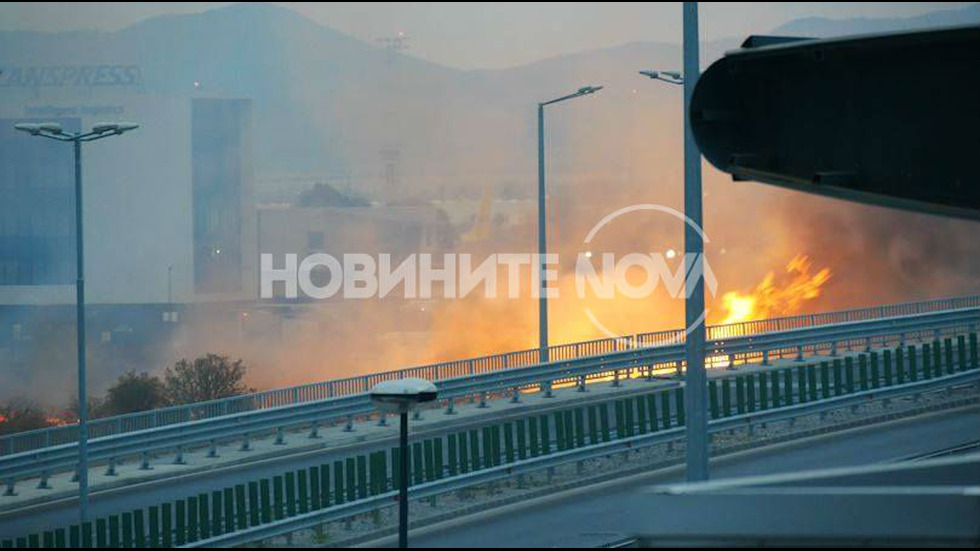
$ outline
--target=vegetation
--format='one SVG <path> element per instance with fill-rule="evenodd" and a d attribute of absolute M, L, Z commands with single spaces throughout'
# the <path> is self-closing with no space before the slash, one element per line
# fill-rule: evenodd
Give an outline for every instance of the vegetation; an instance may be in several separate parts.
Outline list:
<path fill-rule="evenodd" d="M 118 415 L 159 408 L 168 404 L 165 386 L 160 379 L 145 373 L 139 373 L 132 371 L 121 376 L 108 390 L 104 405 L 105 412 L 109 415 Z"/>
<path fill-rule="evenodd" d="M 247 370 L 242 360 L 231 360 L 225 356 L 210 353 L 192 361 L 180 360 L 171 368 L 167 369 L 164 378 L 165 391 L 170 403 L 177 405 L 224 398 L 247 393 L 253 391 L 243 383 Z"/>
<path fill-rule="evenodd" d="M 165 371 L 163 379 L 144 372 L 131 371 L 119 377 L 108 390 L 105 397 L 90 396 L 88 401 L 89 417 L 96 418 L 145 411 L 173 405 L 180 405 L 229 397 L 255 391 L 244 384 L 247 368 L 242 360 L 232 360 L 226 356 L 211 353 L 193 360 L 182 359 Z M 78 399 L 74 396 L 67 410 L 54 413 L 48 412 L 35 402 L 19 399 L 0 405 L 0 435 L 27 431 L 65 423 L 73 423 L 77 420 Z"/>
<path fill-rule="evenodd" d="M 89 418 L 97 418 L 114 415 L 106 406 L 106 400 L 102 397 L 89 395 L 87 400 L 88 412 Z M 74 394 L 67 410 L 56 412 L 52 417 L 53 420 L 60 420 L 65 423 L 74 423 L 78 418 L 78 397 Z"/>
<path fill-rule="evenodd" d="M 38 404 L 27 400 L 18 399 L 5 404 L 0 404 L 0 435 L 9 434 L 43 428 L 52 425 L 45 412 Z"/>

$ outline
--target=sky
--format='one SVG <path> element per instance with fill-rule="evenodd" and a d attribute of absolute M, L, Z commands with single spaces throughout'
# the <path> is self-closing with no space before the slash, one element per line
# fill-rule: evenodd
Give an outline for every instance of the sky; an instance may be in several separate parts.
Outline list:
<path fill-rule="evenodd" d="M 463 69 L 492 69 L 521 65 L 551 57 L 638 41 L 679 42 L 680 2 L 615 3 L 465 3 L 305 2 L 301 3 L 279 3 L 318 22 L 370 43 L 404 33 L 409 54 L 440 64 Z M 969 2 L 948 2 L 770 3 L 701 2 L 701 37 L 709 40 L 765 33 L 790 20 L 811 16 L 835 18 L 872 17 L 910 17 L 937 10 L 963 7 Z M 69 30 L 115 30 L 156 15 L 198 12 L 227 3 L 182 2 L 106 3 L 83 2 L 73 3 L 0 2 L 0 30 L 64 31 Z"/>

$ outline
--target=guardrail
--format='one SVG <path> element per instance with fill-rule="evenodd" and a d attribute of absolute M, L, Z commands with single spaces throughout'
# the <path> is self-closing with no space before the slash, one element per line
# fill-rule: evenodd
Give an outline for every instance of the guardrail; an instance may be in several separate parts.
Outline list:
<path fill-rule="evenodd" d="M 685 426 L 678 427 L 648 434 L 617 439 L 607 443 L 595 444 L 513 462 L 410 487 L 408 496 L 414 500 L 423 499 L 474 486 L 513 478 L 566 464 L 605 457 L 615 453 L 635 450 L 676 440 L 684 436 Z M 820 401 L 793 405 L 757 413 L 745 414 L 709 421 L 708 432 L 712 434 L 737 428 L 782 421 L 866 403 L 870 400 L 892 399 L 904 396 L 924 393 L 963 383 L 976 382 L 976 373 L 959 373 L 934 379 L 870 391 L 865 391 Z M 180 546 L 186 548 L 234 547 L 282 536 L 302 530 L 314 528 L 328 522 L 390 506 L 397 499 L 398 491 L 389 491 L 368 498 L 278 520 L 257 526 L 214 536 Z"/>
<path fill-rule="evenodd" d="M 337 420 L 349 422 L 355 416 L 373 414 L 375 409 L 366 393 L 253 411 L 93 439 L 88 447 L 91 463 L 120 461 L 128 457 L 141 456 L 144 468 L 155 454 L 175 452 L 179 458 L 190 446 L 216 445 L 220 442 L 241 439 L 244 447 L 255 436 L 274 432 L 280 435 L 293 428 L 310 427 L 314 430 L 319 424 Z M 870 347 L 875 343 L 903 342 L 906 335 L 923 334 L 936 337 L 974 329 L 980 319 L 980 308 L 965 309 L 779 331 L 767 334 L 730 338 L 708 342 L 708 349 L 713 354 L 753 356 L 764 355 L 766 350 L 785 348 L 836 351 L 840 342 L 861 342 Z M 455 400 L 463 397 L 538 387 L 546 390 L 562 382 L 584 384 L 585 378 L 637 369 L 649 371 L 656 365 L 676 365 L 684 359 L 683 345 L 676 344 L 643 348 L 636 348 L 607 354 L 551 362 L 528 369 L 510 369 L 438 381 L 440 398 L 451 408 Z M 0 457 L 0 478 L 11 493 L 16 481 L 38 476 L 44 479 L 52 473 L 74 469 L 77 461 L 76 446 L 72 443 Z"/>
<path fill-rule="evenodd" d="M 92 420 L 88 426 L 90 438 L 99 438 L 222 416 L 365 393 L 377 382 L 407 377 L 420 377 L 435 381 L 537 365 L 539 361 L 539 349 L 529 349 L 500 354 L 440 363 L 266 391 L 223 399 Z M 794 316 L 707 327 L 707 339 L 715 341 L 781 331 L 941 311 L 980 307 L 980 294 L 962 297 L 906 303 L 828 313 Z M 551 346 L 547 355 L 552 362 L 594 356 L 642 347 L 665 346 L 683 342 L 684 331 L 680 329 L 637 334 L 621 338 L 608 338 Z M 24 432 L 0 437 L 0 456 L 77 442 L 77 424 L 71 424 Z M 764 352 L 780 354 L 787 350 L 773 349 Z M 797 349 L 800 354 L 808 349 Z"/>

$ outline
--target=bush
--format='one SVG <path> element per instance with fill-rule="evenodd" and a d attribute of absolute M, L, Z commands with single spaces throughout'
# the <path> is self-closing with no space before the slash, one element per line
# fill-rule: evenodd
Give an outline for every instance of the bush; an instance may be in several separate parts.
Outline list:
<path fill-rule="evenodd" d="M 173 406 L 230 397 L 253 391 L 243 383 L 247 368 L 240 359 L 233 361 L 225 356 L 210 353 L 192 361 L 180 360 L 172 368 L 168 368 L 165 374 L 164 383 L 167 398 Z"/>
<path fill-rule="evenodd" d="M 162 381 L 158 378 L 145 373 L 138 373 L 132 371 L 121 376 L 108 390 L 104 405 L 106 412 L 110 415 L 118 415 L 154 409 L 167 405 L 166 390 Z"/>
<path fill-rule="evenodd" d="M 113 414 L 106 406 L 106 402 L 105 398 L 89 394 L 87 401 L 88 413 L 89 420 L 109 416 Z M 73 395 L 67 409 L 56 414 L 56 417 L 63 420 L 63 422 L 71 424 L 77 423 L 79 416 L 79 406 L 77 395 Z"/>
<path fill-rule="evenodd" d="M 0 435 L 17 433 L 51 426 L 48 416 L 40 406 L 33 402 L 25 400 L 15 400 L 6 404 L 0 405 Z"/>

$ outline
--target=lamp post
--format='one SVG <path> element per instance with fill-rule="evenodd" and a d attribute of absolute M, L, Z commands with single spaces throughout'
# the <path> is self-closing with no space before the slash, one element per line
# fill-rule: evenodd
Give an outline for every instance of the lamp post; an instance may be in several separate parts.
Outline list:
<path fill-rule="evenodd" d="M 707 429 L 707 378 L 704 362 L 704 350 L 706 331 L 703 316 L 705 309 L 704 278 L 699 276 L 692 283 L 691 278 L 686 279 L 687 296 L 685 308 L 685 321 L 689 331 L 686 341 L 687 372 L 685 382 L 687 435 L 686 470 L 688 481 L 703 481 L 709 478 L 709 443 Z M 698 2 L 683 2 L 683 73 L 684 101 L 683 105 L 685 180 L 685 214 L 693 221 L 685 229 L 685 248 L 692 258 L 693 265 L 689 273 L 703 274 L 704 250 L 701 229 L 703 225 L 702 201 L 701 154 L 695 141 L 690 122 L 690 108 L 692 95 L 700 73 L 699 52 Z"/>
<path fill-rule="evenodd" d="M 88 520 L 88 425 L 85 320 L 83 237 L 81 143 L 117 135 L 138 128 L 138 124 L 123 122 L 96 123 L 88 132 L 65 132 L 59 123 L 47 122 L 45 123 L 21 123 L 15 125 L 15 129 L 34 136 L 72 143 L 74 158 L 75 209 L 76 235 L 76 312 L 77 334 L 78 406 L 79 425 L 78 446 L 79 521 L 82 527 Z"/>
<path fill-rule="evenodd" d="M 601 86 L 585 86 L 570 94 L 552 100 L 539 103 L 537 112 L 538 130 L 538 244 L 539 310 L 539 363 L 549 362 L 548 343 L 547 283 L 545 279 L 547 242 L 546 235 L 546 199 L 545 166 L 544 115 L 544 108 L 552 104 L 596 93 L 604 87 Z"/>
<path fill-rule="evenodd" d="M 409 466 L 408 433 L 409 413 L 423 404 L 437 399 L 437 389 L 433 383 L 427 380 L 418 378 L 407 378 L 398 380 L 384 381 L 374 386 L 369 393 L 372 401 L 382 414 L 395 413 L 400 415 L 400 431 L 399 474 L 399 548 L 408 548 L 408 492 Z"/>
<path fill-rule="evenodd" d="M 683 86 L 684 164 L 684 213 L 690 221 L 685 227 L 685 245 L 686 257 L 691 263 L 686 272 L 698 276 L 686 278 L 685 320 L 687 331 L 685 342 L 686 357 L 685 392 L 686 441 L 686 475 L 688 481 L 703 481 L 709 478 L 709 443 L 707 431 L 707 378 L 704 362 L 706 331 L 703 319 L 705 308 L 703 269 L 703 239 L 700 231 L 703 226 L 702 205 L 701 156 L 691 128 L 689 114 L 691 99 L 700 71 L 699 58 L 698 10 L 697 2 L 683 2 L 683 74 L 671 71 L 640 71 L 640 74 L 649 78 Z"/>

